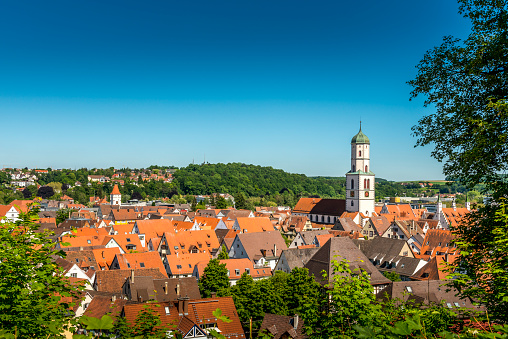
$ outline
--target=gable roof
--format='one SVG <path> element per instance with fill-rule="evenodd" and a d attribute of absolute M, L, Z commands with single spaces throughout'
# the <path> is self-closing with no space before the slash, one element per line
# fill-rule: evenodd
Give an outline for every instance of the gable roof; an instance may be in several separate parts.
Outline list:
<path fill-rule="evenodd" d="M 127 321 L 131 326 L 136 323 L 136 318 L 139 312 L 147 307 L 156 313 L 160 318 L 163 326 L 177 324 L 176 330 L 185 335 L 195 326 L 199 328 L 202 324 L 205 327 L 216 324 L 221 334 L 228 338 L 246 338 L 242 328 L 232 297 L 221 297 L 217 298 L 213 298 L 193 300 L 188 301 L 188 315 L 180 315 L 177 302 L 167 302 L 143 304 L 132 304 L 124 306 L 124 313 Z M 218 308 L 221 310 L 223 315 L 229 317 L 231 322 L 218 321 L 213 312 Z"/>
<path fill-rule="evenodd" d="M 265 217 L 256 217 L 252 218 L 246 217 L 237 217 L 235 225 L 238 226 L 241 232 L 250 232 L 248 233 L 260 232 L 273 231 L 274 229 L 273 225 L 269 218 Z"/>
<path fill-rule="evenodd" d="M 162 274 L 166 274 L 166 271 L 162 262 L 162 260 L 158 252 L 152 251 L 153 252 L 132 253 L 116 254 L 116 261 L 120 267 L 120 269 L 128 269 L 151 268 L 158 268 Z"/>
<path fill-rule="evenodd" d="M 379 215 L 381 216 L 377 216 L 369 218 L 368 223 L 370 220 L 370 222 L 374 228 L 375 228 L 379 235 L 383 235 L 390 226 L 390 221 L 383 215 Z"/>
<path fill-rule="evenodd" d="M 331 233 L 327 230 L 318 230 L 314 231 L 307 231 L 301 232 L 299 233 L 302 238 L 305 242 L 306 245 L 308 245 L 312 244 L 314 240 L 317 235 L 327 234 Z"/>
<path fill-rule="evenodd" d="M 290 316 L 270 314 L 271 313 L 265 313 L 259 332 L 266 331 L 272 335 L 273 339 L 286 338 L 291 338 L 296 339 L 307 338 L 304 331 L 304 323 L 303 319 L 297 316 L 292 317 Z"/>
<path fill-rule="evenodd" d="M 194 277 L 184 277 L 176 279 L 172 278 L 158 279 L 148 276 L 134 276 L 134 281 L 131 276 L 124 283 L 130 285 L 128 289 L 130 294 L 131 300 L 141 300 L 145 301 L 150 300 L 155 300 L 160 302 L 165 301 L 176 301 L 179 297 L 184 296 L 189 297 L 191 300 L 196 299 L 200 299 L 201 297 L 197 281 Z"/>
<path fill-rule="evenodd" d="M 337 273 L 333 273 L 333 260 L 340 260 L 344 259 L 349 261 L 350 269 L 353 271 L 358 268 L 365 270 L 370 276 L 370 281 L 372 285 L 386 284 L 391 281 L 386 278 L 377 270 L 363 253 L 354 243 L 352 240 L 346 237 L 335 237 L 328 240 L 314 255 L 307 263 L 305 267 L 309 269 L 309 274 L 314 275 L 315 279 L 322 284 L 331 283 L 333 278 Z M 328 281 L 324 280 L 322 276 L 323 269 L 327 273 Z"/>
<path fill-rule="evenodd" d="M 282 251 L 287 249 L 286 244 L 279 231 L 269 231 L 267 232 L 246 233 L 238 234 L 236 236 L 243 246 L 249 259 L 252 260 L 255 258 L 263 256 L 271 256 L 278 257 Z M 274 247 L 275 245 L 278 253 L 274 253 Z"/>
<path fill-rule="evenodd" d="M 151 276 L 158 279 L 163 279 L 167 278 L 167 275 L 161 273 L 158 268 L 143 268 L 145 269 L 109 270 L 101 271 L 97 271 L 95 277 L 94 285 L 97 291 L 111 292 L 114 293 L 121 293 L 123 284 L 124 284 L 126 279 L 131 275 L 133 270 L 135 276 Z"/>
<path fill-rule="evenodd" d="M 281 257 L 285 258 L 288 265 L 291 271 L 296 268 L 301 268 L 305 266 L 305 265 L 311 258 L 320 248 L 314 247 L 310 248 L 292 248 L 282 251 Z"/>
<path fill-rule="evenodd" d="M 346 209 L 346 201 L 343 199 L 331 199 L 309 198 L 300 198 L 300 199 L 293 210 L 293 214 L 294 213 L 317 214 L 322 215 L 341 216 Z"/>
<path fill-rule="evenodd" d="M 192 254 L 172 255 L 166 255 L 165 257 L 167 266 L 169 267 L 169 271 L 171 275 L 188 275 L 192 274 L 195 266 L 197 263 L 204 261 L 208 262 L 211 258 L 211 255 L 208 253 L 190 253 Z"/>
<path fill-rule="evenodd" d="M 432 302 L 438 304 L 442 302 L 450 303 L 449 308 L 466 308 L 471 309 L 475 307 L 469 300 L 460 298 L 456 296 L 458 292 L 452 288 L 448 291 L 449 288 L 445 287 L 446 282 L 442 280 L 436 280 L 432 281 L 410 281 L 392 282 L 377 295 L 382 299 L 386 294 L 393 299 L 399 299 L 403 301 L 413 300 L 418 303 L 425 304 Z"/>
<path fill-rule="evenodd" d="M 362 229 L 359 225 L 354 222 L 352 218 L 348 217 L 340 217 L 342 218 L 338 218 L 336 223 L 333 228 L 335 230 L 339 230 L 349 232 L 361 232 Z"/>

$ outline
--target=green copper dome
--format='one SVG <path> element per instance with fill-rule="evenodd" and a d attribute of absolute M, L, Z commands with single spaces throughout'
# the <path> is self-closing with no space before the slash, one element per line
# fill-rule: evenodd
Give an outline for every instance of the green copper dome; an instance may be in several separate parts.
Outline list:
<path fill-rule="evenodd" d="M 363 133 L 361 129 L 361 125 L 360 124 L 360 129 L 358 133 L 352 138 L 351 143 L 362 144 L 370 144 L 369 138 Z"/>

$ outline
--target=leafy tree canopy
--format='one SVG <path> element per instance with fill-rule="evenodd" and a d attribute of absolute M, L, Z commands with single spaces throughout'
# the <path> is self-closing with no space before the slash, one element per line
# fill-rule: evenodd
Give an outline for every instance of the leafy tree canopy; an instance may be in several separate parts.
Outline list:
<path fill-rule="evenodd" d="M 54 249 L 54 244 L 49 237 L 50 231 L 37 232 L 38 226 L 35 222 L 37 218 L 37 209 L 33 208 L 26 213 L 20 213 L 20 220 L 15 223 L 9 222 L 2 223 L 0 229 L 0 289 L 0 328 L 7 332 L 12 334 L 16 333 L 17 338 L 33 338 L 62 337 L 63 329 L 74 323 L 71 299 L 79 300 L 80 288 L 72 284 L 63 274 L 63 270 L 56 265 L 53 256 L 65 256 L 64 252 Z"/>

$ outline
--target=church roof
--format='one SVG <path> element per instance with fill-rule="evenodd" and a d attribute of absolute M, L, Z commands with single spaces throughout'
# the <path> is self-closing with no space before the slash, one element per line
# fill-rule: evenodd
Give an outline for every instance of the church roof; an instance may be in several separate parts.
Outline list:
<path fill-rule="evenodd" d="M 352 138 L 351 143 L 362 144 L 370 144 L 369 138 L 363 133 L 360 125 L 360 129 L 358 133 Z"/>

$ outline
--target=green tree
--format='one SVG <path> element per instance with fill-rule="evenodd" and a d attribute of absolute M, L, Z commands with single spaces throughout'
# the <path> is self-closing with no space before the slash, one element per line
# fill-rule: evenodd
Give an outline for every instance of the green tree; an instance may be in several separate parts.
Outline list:
<path fill-rule="evenodd" d="M 246 209 L 247 207 L 247 203 L 244 195 L 242 192 L 238 192 L 234 197 L 235 203 L 235 208 L 238 209 Z"/>
<path fill-rule="evenodd" d="M 381 273 L 390 280 L 395 282 L 400 281 L 401 281 L 399 274 L 398 274 L 395 272 L 390 272 L 386 271 Z"/>
<path fill-rule="evenodd" d="M 229 259 L 229 256 L 228 251 L 225 245 L 222 245 L 221 248 L 221 250 L 218 256 L 218 259 L 221 260 L 225 259 Z"/>
<path fill-rule="evenodd" d="M 159 316 L 155 311 L 150 308 L 150 304 L 147 304 L 138 314 L 135 323 L 131 330 L 132 337 L 147 339 L 163 339 L 167 338 L 166 333 L 169 330 L 164 326 L 162 326 L 162 322 Z M 160 307 L 159 304 L 155 306 Z"/>
<path fill-rule="evenodd" d="M 225 198 L 219 195 L 216 199 L 215 203 L 215 207 L 218 209 L 225 209 L 229 206 L 227 206 L 227 202 Z"/>
<path fill-rule="evenodd" d="M 56 224 L 58 225 L 69 218 L 71 213 L 75 211 L 75 210 L 67 208 L 65 209 L 61 209 L 56 212 Z"/>
<path fill-rule="evenodd" d="M 433 156 L 440 161 L 444 161 L 444 173 L 467 185 L 471 188 L 483 182 L 483 192 L 491 195 L 491 202 L 466 218 L 452 230 L 457 237 L 456 242 L 460 255 L 450 268 L 454 279 L 449 282 L 464 297 L 470 297 L 484 304 L 498 321 L 508 322 L 508 296 L 504 291 L 507 281 L 508 261 L 502 251 L 508 242 L 507 223 L 504 200 L 508 195 L 508 185 L 505 175 L 500 175 L 508 168 L 508 109 L 507 105 L 508 95 L 508 58 L 508 1 L 460 0 L 460 13 L 471 20 L 472 28 L 468 37 L 463 41 L 447 36 L 441 45 L 427 52 L 418 66 L 418 75 L 409 84 L 413 86 L 412 97 L 425 96 L 425 105 L 435 106 L 435 112 L 422 118 L 412 131 L 418 137 L 417 145 L 434 145 Z"/>
<path fill-rule="evenodd" d="M 230 285 L 229 280 L 228 271 L 225 264 L 221 264 L 219 259 L 211 259 L 208 264 L 205 268 L 203 274 L 199 280 L 199 286 L 202 296 L 206 297 L 210 297 L 212 292 L 221 292 L 225 289 L 229 288 Z"/>
<path fill-rule="evenodd" d="M 75 323 L 73 316 L 70 299 L 79 300 L 80 288 L 71 284 L 63 274 L 63 270 L 57 266 L 53 258 L 57 256 L 66 256 L 64 251 L 55 250 L 53 241 L 48 237 L 53 233 L 46 230 L 41 232 L 37 231 L 39 225 L 35 223 L 37 216 L 37 209 L 33 206 L 27 213 L 20 213 L 20 220 L 15 223 L 8 222 L 1 224 L 0 231 L 0 328 L 9 333 L 16 334 L 18 338 L 33 338 L 62 337 L 63 328 L 68 328 Z"/>
<path fill-rule="evenodd" d="M 498 178 L 498 173 L 507 169 L 508 161 L 507 132 L 508 124 L 506 104 L 508 97 L 508 86 L 506 82 L 508 75 L 508 4 L 506 0 L 493 1 L 477 0 L 459 0 L 460 13 L 471 20 L 472 27 L 471 34 L 463 41 L 447 36 L 441 45 L 428 51 L 417 67 L 418 73 L 415 79 L 408 82 L 414 88 L 410 97 L 425 96 L 425 106 L 430 105 L 436 108 L 435 112 L 424 117 L 413 128 L 413 132 L 418 138 L 417 145 L 434 145 L 433 156 L 439 161 L 444 161 L 444 172 L 449 176 L 457 178 L 471 186 L 487 179 Z"/>
<path fill-rule="evenodd" d="M 360 326 L 381 325 L 384 319 L 384 315 L 379 304 L 376 303 L 376 297 L 367 272 L 361 269 L 350 270 L 349 261 L 345 260 L 337 261 L 333 259 L 333 277 L 330 283 L 325 285 L 326 291 L 326 297 L 321 299 L 321 304 L 319 308 L 305 308 L 306 332 L 314 338 L 338 338 L 346 335 L 350 337 L 357 337 L 357 331 L 354 327 L 355 325 Z"/>

